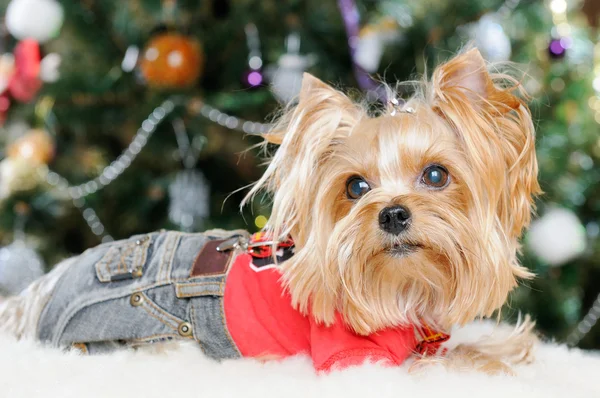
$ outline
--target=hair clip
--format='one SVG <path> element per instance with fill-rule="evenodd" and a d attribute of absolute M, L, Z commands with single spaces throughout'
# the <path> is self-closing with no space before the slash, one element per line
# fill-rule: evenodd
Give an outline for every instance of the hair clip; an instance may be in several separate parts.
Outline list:
<path fill-rule="evenodd" d="M 391 116 L 395 116 L 398 110 L 399 110 L 400 104 L 397 98 L 393 97 L 390 100 L 389 98 L 388 105 L 389 105 L 393 108 L 392 109 L 390 113 Z"/>
<path fill-rule="evenodd" d="M 388 102 L 388 103 L 392 108 L 392 110 L 390 114 L 391 116 L 395 116 L 397 112 L 408 113 L 413 114 L 416 112 L 414 108 L 407 106 L 405 106 L 405 103 L 401 104 L 400 102 L 397 98 L 393 97 Z"/>

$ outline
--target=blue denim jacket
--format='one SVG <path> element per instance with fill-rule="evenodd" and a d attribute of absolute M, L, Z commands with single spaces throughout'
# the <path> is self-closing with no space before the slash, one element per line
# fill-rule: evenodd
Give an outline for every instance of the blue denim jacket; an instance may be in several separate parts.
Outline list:
<path fill-rule="evenodd" d="M 172 340 L 191 339 L 197 341 L 208 356 L 219 359 L 240 357 L 239 352 L 226 329 L 223 308 L 225 273 L 191 276 L 191 269 L 197 255 L 209 240 L 222 239 L 241 234 L 248 236 L 245 231 L 212 231 L 194 234 L 161 231 L 101 245 L 88 250 L 76 258 L 60 278 L 40 316 L 37 331 L 40 340 L 59 347 L 76 346 L 89 353 L 98 353 L 112 350 L 119 347 L 135 346 Z"/>

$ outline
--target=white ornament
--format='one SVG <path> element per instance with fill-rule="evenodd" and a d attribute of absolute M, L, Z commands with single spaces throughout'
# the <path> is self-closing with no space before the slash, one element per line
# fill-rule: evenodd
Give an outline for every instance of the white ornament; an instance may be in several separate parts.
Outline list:
<path fill-rule="evenodd" d="M 43 43 L 57 36 L 63 23 L 64 14 L 62 5 L 57 0 L 12 0 L 7 7 L 5 18 L 5 23 L 8 31 L 16 38 L 20 40 L 29 38 L 37 41 Z"/>
<path fill-rule="evenodd" d="M 276 69 L 270 68 L 266 71 L 266 76 L 270 79 L 273 93 L 280 102 L 286 104 L 298 96 L 301 88 L 303 75 L 304 71 L 314 64 L 316 60 L 313 54 L 305 55 L 299 55 L 300 39 L 298 34 L 290 34 L 286 41 L 287 52 L 280 57 Z"/>
<path fill-rule="evenodd" d="M 552 208 L 544 216 L 532 222 L 531 226 L 527 235 L 526 243 L 533 253 L 548 265 L 553 266 L 560 266 L 582 254 L 585 250 L 586 246 L 586 234 L 584 226 L 573 212 L 567 209 L 561 208 Z"/>
<path fill-rule="evenodd" d="M 210 188 L 203 174 L 196 170 L 192 169 L 187 169 L 179 172 L 169 187 L 170 204 L 169 209 L 169 217 L 172 222 L 180 226 L 183 230 L 192 231 L 196 228 L 201 226 L 203 221 L 209 214 L 209 208 Z"/>
<path fill-rule="evenodd" d="M 376 72 L 379 67 L 380 62 L 384 49 L 384 43 L 377 31 L 372 33 L 369 33 L 359 38 L 354 56 L 355 62 L 365 70 L 370 73 Z"/>
<path fill-rule="evenodd" d="M 383 26 L 377 26 L 361 33 L 358 38 L 354 56 L 354 61 L 367 72 L 373 73 L 378 70 L 382 56 L 384 52 L 385 46 L 399 40 L 400 36 L 396 26 L 391 27 L 383 24 Z"/>
<path fill-rule="evenodd" d="M 492 62 L 500 62 L 509 61 L 511 54 L 511 43 L 497 17 L 493 14 L 487 14 L 478 19 L 480 20 L 470 26 L 470 35 L 474 41 L 476 46 L 480 51 L 486 60 Z"/>
<path fill-rule="evenodd" d="M 0 93 L 3 93 L 7 89 L 14 74 L 15 66 L 15 62 L 13 54 L 9 53 L 4 54 L 0 55 Z"/>
<path fill-rule="evenodd" d="M 60 76 L 59 71 L 59 67 L 61 63 L 61 58 L 59 54 L 55 53 L 49 53 L 41 60 L 40 69 L 40 78 L 43 82 L 52 83 L 57 81 Z"/>
<path fill-rule="evenodd" d="M 137 65 L 140 51 L 138 47 L 134 45 L 130 45 L 126 50 L 124 57 L 122 61 L 121 66 L 122 70 L 126 72 L 132 72 Z"/>
<path fill-rule="evenodd" d="M 19 294 L 24 289 L 32 282 L 44 274 L 44 264 L 40 256 L 32 249 L 26 246 L 23 241 L 17 240 L 10 245 L 0 248 L 0 295 L 10 296 Z"/>

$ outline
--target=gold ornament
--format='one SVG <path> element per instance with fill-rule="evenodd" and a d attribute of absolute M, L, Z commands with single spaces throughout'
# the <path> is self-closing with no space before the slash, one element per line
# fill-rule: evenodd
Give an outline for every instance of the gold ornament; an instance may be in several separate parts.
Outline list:
<path fill-rule="evenodd" d="M 161 88 L 180 88 L 187 87 L 194 84 L 202 73 L 204 56 L 199 42 L 189 37 L 175 33 L 167 33 L 153 37 L 143 52 L 140 67 L 142 74 L 150 86 Z"/>
<path fill-rule="evenodd" d="M 54 142 L 50 135 L 46 131 L 39 129 L 34 128 L 8 146 L 7 153 L 9 158 L 18 158 L 23 159 L 35 165 L 47 164 L 53 159 L 55 152 Z"/>
<path fill-rule="evenodd" d="M 45 165 L 41 166 L 21 157 L 9 157 L 0 161 L 0 199 L 7 198 L 17 192 L 27 191 L 33 189 L 41 183 L 47 173 L 47 168 Z"/>
<path fill-rule="evenodd" d="M 89 148 L 85 149 L 81 148 L 76 151 L 76 161 L 78 165 L 80 165 L 82 172 L 86 175 L 90 177 L 94 177 L 101 173 L 103 169 L 107 166 L 107 161 L 105 157 L 103 152 L 97 148 Z"/>

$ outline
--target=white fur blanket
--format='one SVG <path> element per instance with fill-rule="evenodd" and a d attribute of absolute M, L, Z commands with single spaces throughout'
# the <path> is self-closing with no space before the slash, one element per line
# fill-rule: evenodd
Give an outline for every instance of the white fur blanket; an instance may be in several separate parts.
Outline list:
<path fill-rule="evenodd" d="M 451 372 L 433 366 L 420 373 L 408 373 L 406 367 L 390 369 L 374 365 L 368 365 L 322 376 L 315 376 L 308 358 L 293 358 L 280 362 L 261 363 L 251 360 L 234 360 L 217 363 L 204 357 L 198 348 L 188 345 L 167 353 L 153 354 L 146 352 L 121 352 L 107 356 L 82 356 L 41 347 L 30 342 L 17 342 L 7 336 L 0 336 L 0 398 L 39 397 L 83 398 L 94 397 L 162 397 L 208 398 L 229 397 L 397 397 L 503 397 L 600 397 L 600 355 L 549 344 L 541 344 L 536 351 L 536 363 L 516 368 L 517 376 L 490 376 L 473 372 Z M 474 325 L 455 334 L 452 339 L 470 340 L 481 334 L 482 325 Z"/>

